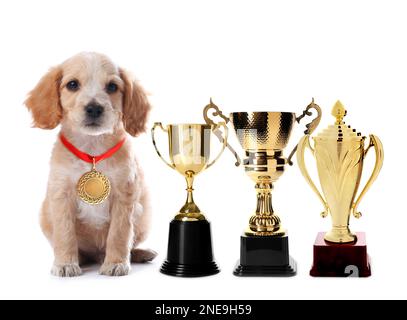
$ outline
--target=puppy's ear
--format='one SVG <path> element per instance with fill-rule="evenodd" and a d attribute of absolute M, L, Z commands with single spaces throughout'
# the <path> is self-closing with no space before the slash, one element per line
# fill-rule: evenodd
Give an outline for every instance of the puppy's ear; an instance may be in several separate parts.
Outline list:
<path fill-rule="evenodd" d="M 62 117 L 62 107 L 60 101 L 60 82 L 62 78 L 62 71 L 60 67 L 55 67 L 50 70 L 39 82 L 36 86 L 29 94 L 25 102 L 25 104 L 32 114 L 34 121 L 34 126 L 43 129 L 53 129 L 59 124 Z"/>
<path fill-rule="evenodd" d="M 120 75 L 124 83 L 123 108 L 123 120 L 124 126 L 127 132 L 132 136 L 136 136 L 146 131 L 146 125 L 149 112 L 151 108 L 147 98 L 147 95 L 144 90 L 137 82 L 133 81 L 125 70 L 120 69 Z"/>

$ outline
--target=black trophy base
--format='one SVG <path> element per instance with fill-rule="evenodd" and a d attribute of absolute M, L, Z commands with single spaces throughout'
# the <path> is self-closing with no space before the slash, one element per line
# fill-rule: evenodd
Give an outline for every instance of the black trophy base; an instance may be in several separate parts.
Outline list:
<path fill-rule="evenodd" d="M 297 271 L 297 266 L 295 260 L 289 256 L 288 235 L 271 237 L 269 236 L 253 236 L 243 235 L 241 238 L 241 258 L 234 272 L 234 276 L 245 277 L 290 277 L 296 275 Z"/>
<path fill-rule="evenodd" d="M 173 220 L 170 225 L 169 239 L 167 259 L 162 266 L 160 272 L 169 276 L 184 277 L 202 277 L 214 275 L 220 272 L 220 271 L 213 257 L 210 224 L 208 221 L 196 221 L 190 222 Z"/>
<path fill-rule="evenodd" d="M 166 260 L 161 267 L 161 273 L 172 276 L 185 277 L 202 277 L 214 275 L 220 272 L 219 268 L 215 262 L 211 262 L 210 264 L 206 265 L 187 265 L 172 263 Z"/>

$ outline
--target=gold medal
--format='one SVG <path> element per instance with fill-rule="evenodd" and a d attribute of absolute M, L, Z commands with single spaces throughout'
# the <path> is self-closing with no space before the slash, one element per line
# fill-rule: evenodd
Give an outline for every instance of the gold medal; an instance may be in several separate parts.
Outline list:
<path fill-rule="evenodd" d="M 82 176 L 78 182 L 77 187 L 78 196 L 86 203 L 92 205 L 97 205 L 102 203 L 109 197 L 111 187 L 109 179 L 103 174 L 97 170 L 93 169 L 92 171 L 86 173 Z"/>
<path fill-rule="evenodd" d="M 79 150 L 65 138 L 65 136 L 61 133 L 60 138 L 61 142 L 66 148 L 80 159 L 86 162 L 93 164 L 92 170 L 84 174 L 79 180 L 77 186 L 77 192 L 80 199 L 86 203 L 92 205 L 97 205 L 103 203 L 107 199 L 110 194 L 111 188 L 110 182 L 107 176 L 96 170 L 96 163 L 106 159 L 114 155 L 123 145 L 126 139 L 124 138 L 113 147 L 103 154 L 96 156 L 92 156 Z"/>
<path fill-rule="evenodd" d="M 86 173 L 80 178 L 78 182 L 77 187 L 78 196 L 86 203 L 92 205 L 97 205 L 103 203 L 108 197 L 110 193 L 111 187 L 109 179 L 105 175 L 100 172 L 96 170 L 96 163 L 94 162 L 92 171 Z"/>

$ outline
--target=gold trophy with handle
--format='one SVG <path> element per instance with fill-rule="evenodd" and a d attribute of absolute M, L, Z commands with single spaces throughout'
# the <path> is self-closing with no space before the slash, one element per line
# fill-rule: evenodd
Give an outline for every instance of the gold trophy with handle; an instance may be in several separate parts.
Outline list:
<path fill-rule="evenodd" d="M 300 170 L 311 188 L 317 195 L 324 207 L 322 217 L 332 216 L 332 229 L 326 233 L 319 233 L 314 246 L 314 262 L 311 272 L 311 276 L 355 276 L 366 277 L 371 275 L 370 261 L 367 252 L 365 233 L 361 232 L 354 234 L 349 227 L 350 217 L 361 218 L 361 213 L 357 210 L 360 202 L 377 177 L 383 165 L 383 146 L 379 138 L 374 135 L 370 135 L 370 140 L 365 150 L 365 142 L 366 138 L 346 124 L 343 120 L 347 113 L 342 103 L 338 101 L 333 108 L 332 114 L 336 119 L 335 123 L 313 138 L 314 142 L 314 148 L 310 142 L 310 135 L 303 136 L 298 146 L 297 159 Z M 358 197 L 357 193 L 360 185 L 366 155 L 371 148 L 375 149 L 376 159 L 373 171 L 365 186 Z M 320 192 L 308 173 L 304 158 L 306 148 L 310 150 L 315 159 L 322 192 Z"/>
<path fill-rule="evenodd" d="M 158 155 L 170 168 L 175 170 L 186 178 L 187 188 L 187 200 L 170 225 L 167 259 L 161 268 L 161 272 L 167 275 L 183 277 L 199 277 L 212 275 L 218 273 L 219 269 L 213 258 L 210 224 L 194 201 L 193 194 L 193 183 L 196 176 L 213 165 L 220 157 L 227 145 L 228 130 L 225 123 L 220 123 L 216 125 L 200 124 L 171 124 L 165 127 L 160 123 L 155 123 L 152 129 L 152 137 L 154 146 Z M 155 133 L 158 128 L 168 136 L 169 162 L 162 156 L 156 144 Z M 213 132 L 222 137 L 222 149 L 215 159 L 210 162 L 211 144 L 211 136 Z M 224 128 L 222 134 L 220 128 Z"/>
<path fill-rule="evenodd" d="M 284 155 L 284 150 L 288 143 L 295 124 L 300 122 L 304 117 L 313 115 L 312 109 L 317 112 L 316 118 L 307 125 L 306 135 L 312 133 L 319 123 L 321 115 L 321 109 L 313 101 L 307 107 L 300 117 L 292 112 L 232 112 L 229 117 L 224 116 L 218 107 L 211 102 L 204 110 L 204 118 L 208 124 L 215 124 L 211 117 L 221 117 L 226 123 L 230 122 L 245 153 L 243 162 L 246 174 L 254 181 L 257 195 L 256 209 L 249 221 L 249 225 L 241 238 L 241 257 L 234 274 L 238 276 L 291 276 L 296 274 L 296 262 L 289 256 L 288 233 L 282 226 L 280 218 L 274 210 L 272 203 L 272 192 L 274 185 L 284 172 L 286 165 L 292 165 L 291 159 L 295 153 L 296 147 L 287 159 Z M 236 152 L 228 146 L 237 158 L 237 165 L 241 162 Z"/>

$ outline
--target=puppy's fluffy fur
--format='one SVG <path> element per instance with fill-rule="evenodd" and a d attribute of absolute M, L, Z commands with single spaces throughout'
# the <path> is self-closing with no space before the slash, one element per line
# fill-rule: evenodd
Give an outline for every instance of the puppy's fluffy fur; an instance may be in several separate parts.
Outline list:
<path fill-rule="evenodd" d="M 91 165 L 79 159 L 66 149 L 58 138 L 52 154 L 50 173 L 46 197 L 41 210 L 41 227 L 54 249 L 55 260 L 52 270 L 53 275 L 64 277 L 77 276 L 81 274 L 81 264 L 92 261 L 102 263 L 100 274 L 111 276 L 126 276 L 130 270 L 130 262 L 145 262 L 154 259 L 156 253 L 150 250 L 143 250 L 136 248 L 146 237 L 149 226 L 150 209 L 147 189 L 143 180 L 143 173 L 137 162 L 132 145 L 131 139 L 127 139 L 122 148 L 112 157 L 97 164 L 97 169 L 109 177 L 112 187 L 110 197 L 103 204 L 94 206 L 86 204 L 79 199 L 76 192 L 76 185 L 80 177 L 91 169 Z M 52 129 L 61 124 L 61 132 L 77 148 L 91 155 L 102 154 L 115 145 L 128 134 L 135 137 L 144 131 L 150 107 L 145 93 L 138 83 L 131 80 L 128 74 L 103 55 L 95 53 L 81 53 L 50 70 L 30 93 L 26 101 L 26 105 L 32 114 L 35 126 L 44 129 Z M 99 105 L 103 110 L 103 114 L 97 118 L 89 117 L 85 109 L 90 105 Z"/>

